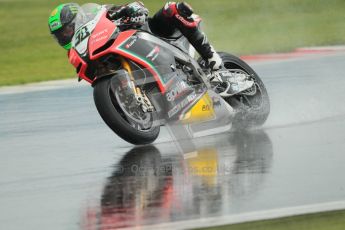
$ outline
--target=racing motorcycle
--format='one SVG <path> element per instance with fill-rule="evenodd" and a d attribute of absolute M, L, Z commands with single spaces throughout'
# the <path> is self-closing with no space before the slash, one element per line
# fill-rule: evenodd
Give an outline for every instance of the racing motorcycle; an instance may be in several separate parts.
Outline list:
<path fill-rule="evenodd" d="M 82 6 L 76 17 L 75 32 L 72 42 L 72 47 L 69 52 L 69 61 L 75 67 L 80 80 L 84 80 L 90 83 L 94 89 L 94 99 L 97 110 L 104 121 L 116 134 L 128 142 L 138 145 L 152 143 L 159 136 L 160 126 L 179 122 L 183 124 L 204 123 L 208 121 L 226 117 L 234 129 L 242 129 L 262 125 L 267 119 L 270 109 L 268 94 L 262 81 L 252 68 L 236 56 L 223 52 L 219 52 L 224 64 L 224 68 L 218 71 L 211 72 L 204 60 L 194 58 L 195 51 L 184 36 L 178 33 L 169 38 L 163 38 L 156 35 L 149 29 L 149 22 L 141 28 L 124 30 L 115 22 L 108 19 L 106 6 L 90 3 Z M 219 116 L 220 109 L 226 112 Z M 211 79 L 222 79 L 222 81 L 215 81 Z"/>

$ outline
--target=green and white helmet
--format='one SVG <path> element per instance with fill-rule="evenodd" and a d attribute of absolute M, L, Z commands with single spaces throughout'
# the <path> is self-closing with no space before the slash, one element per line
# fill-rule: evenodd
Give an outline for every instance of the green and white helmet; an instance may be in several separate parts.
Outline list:
<path fill-rule="evenodd" d="M 62 4 L 53 10 L 49 18 L 48 23 L 49 28 L 51 33 L 61 46 L 68 50 L 71 48 L 71 41 L 74 34 L 74 28 L 75 24 L 76 16 L 80 7 L 79 6 L 78 4 L 74 3 L 68 3 L 66 4 Z"/>

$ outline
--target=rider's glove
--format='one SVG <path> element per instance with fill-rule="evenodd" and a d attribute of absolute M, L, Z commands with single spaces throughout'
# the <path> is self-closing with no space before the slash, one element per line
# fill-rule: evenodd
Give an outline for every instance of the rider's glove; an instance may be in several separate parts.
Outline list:
<path fill-rule="evenodd" d="M 214 49 L 211 45 L 212 57 L 208 59 L 208 64 L 209 68 L 213 71 L 216 71 L 222 68 L 223 67 L 223 63 L 222 59 L 219 55 Z"/>
<path fill-rule="evenodd" d="M 148 10 L 144 5 L 142 2 L 134 2 L 127 5 L 121 6 L 115 6 L 109 9 L 108 12 L 108 18 L 115 21 L 116 24 L 124 29 L 130 28 L 133 27 L 139 27 L 143 25 L 144 25 L 147 20 L 148 16 Z"/>

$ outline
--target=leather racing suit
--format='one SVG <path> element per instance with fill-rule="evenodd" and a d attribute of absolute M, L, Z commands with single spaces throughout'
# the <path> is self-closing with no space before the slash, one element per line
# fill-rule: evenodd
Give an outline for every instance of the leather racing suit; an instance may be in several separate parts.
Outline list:
<path fill-rule="evenodd" d="M 182 33 L 201 56 L 208 64 L 209 68 L 216 71 L 222 67 L 222 60 L 213 47 L 209 42 L 205 33 L 200 30 L 199 26 L 200 18 L 195 17 L 193 10 L 186 2 L 169 2 L 161 9 L 149 20 L 149 24 L 151 31 L 159 36 L 168 37 L 174 34 L 177 29 Z M 148 17 L 148 11 L 142 2 L 137 1 L 129 4 L 119 6 L 115 5 L 111 6 L 108 11 L 108 17 L 113 20 L 117 21 L 119 25 L 123 24 L 122 29 L 125 30 L 134 27 L 140 27 L 145 23 Z"/>

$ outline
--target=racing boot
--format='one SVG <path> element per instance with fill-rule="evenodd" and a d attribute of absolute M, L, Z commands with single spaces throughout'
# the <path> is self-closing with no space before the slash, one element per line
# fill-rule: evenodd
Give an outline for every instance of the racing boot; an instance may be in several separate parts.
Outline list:
<path fill-rule="evenodd" d="M 200 26 L 201 18 L 195 14 L 191 6 L 184 2 L 168 2 L 164 7 L 164 8 L 157 12 L 152 19 L 152 23 L 155 30 L 159 35 L 167 37 L 172 34 L 177 29 L 187 38 L 190 43 L 196 50 L 206 62 L 208 67 L 213 71 L 221 69 L 223 65 L 222 59 L 215 50 L 210 44 L 205 33 L 201 31 Z"/>

